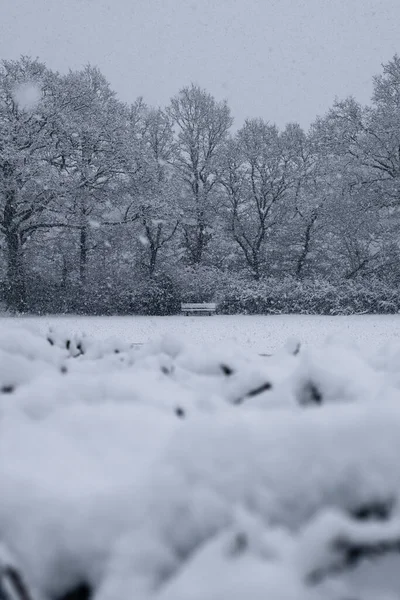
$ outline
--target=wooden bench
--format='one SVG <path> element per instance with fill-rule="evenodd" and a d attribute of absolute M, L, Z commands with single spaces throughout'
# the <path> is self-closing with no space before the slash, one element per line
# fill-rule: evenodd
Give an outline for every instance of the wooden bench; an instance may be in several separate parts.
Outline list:
<path fill-rule="evenodd" d="M 210 316 L 216 313 L 216 303 L 181 303 L 181 312 L 187 316 L 197 314 L 205 314 Z"/>

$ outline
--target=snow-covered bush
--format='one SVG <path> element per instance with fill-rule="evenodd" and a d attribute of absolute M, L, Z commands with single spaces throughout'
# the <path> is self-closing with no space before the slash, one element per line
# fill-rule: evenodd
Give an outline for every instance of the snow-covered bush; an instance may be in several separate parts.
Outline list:
<path fill-rule="evenodd" d="M 267 279 L 257 282 L 251 281 L 235 280 L 225 289 L 219 307 L 219 311 L 226 314 L 328 314 L 326 315 L 365 313 L 397 313 L 400 309 L 400 300 L 397 290 L 378 280 L 330 282 L 326 280 L 300 280 L 292 278 Z"/>
<path fill-rule="evenodd" d="M 165 315 L 176 314 L 180 309 L 180 296 L 179 291 L 171 278 L 167 275 L 159 275 L 144 280 L 137 284 L 131 294 L 130 307 L 130 312 L 137 314 L 152 315 Z"/>
<path fill-rule="evenodd" d="M 209 302 L 218 300 L 221 293 L 230 284 L 231 276 L 227 273 L 216 268 L 203 266 L 187 266 L 184 268 L 180 268 L 175 276 L 175 280 L 180 292 L 181 297 L 183 302 Z"/>
<path fill-rule="evenodd" d="M 396 287 L 378 279 L 368 278 L 355 280 L 297 279 L 292 277 L 268 278 L 258 281 L 209 266 L 186 266 L 164 272 L 157 273 L 151 277 L 140 272 L 122 277 L 117 286 L 112 286 L 108 279 L 96 278 L 83 296 L 80 283 L 70 278 L 67 286 L 57 280 L 50 282 L 36 274 L 28 279 L 29 291 L 27 299 L 29 311 L 36 314 L 57 313 L 77 313 L 99 315 L 126 314 L 167 315 L 180 313 L 180 302 L 217 302 L 219 313 L 226 314 L 325 314 L 330 315 L 364 313 L 396 313 L 400 311 L 400 298 Z"/>
<path fill-rule="evenodd" d="M 98 340 L 56 331 L 42 335 L 33 330 L 9 326 L 0 335 L 0 598 L 10 600 L 65 598 L 107 600 L 130 597 L 145 600 L 262 600 L 326 600 L 395 598 L 400 584 L 400 460 L 400 344 L 377 350 L 334 338 L 310 350 L 293 343 L 271 358 L 255 356 L 232 346 L 199 347 L 168 336 L 140 348 L 114 340 Z"/>

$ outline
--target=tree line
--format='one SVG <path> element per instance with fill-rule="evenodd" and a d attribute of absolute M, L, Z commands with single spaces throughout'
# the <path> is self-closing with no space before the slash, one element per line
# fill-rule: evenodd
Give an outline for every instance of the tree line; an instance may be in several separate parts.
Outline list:
<path fill-rule="evenodd" d="M 229 106 L 194 84 L 182 88 L 164 109 L 149 106 L 139 97 L 131 106 L 120 101 L 99 69 L 91 66 L 62 75 L 49 69 L 42 62 L 26 57 L 0 64 L 0 293 L 8 308 L 18 311 L 76 311 L 92 313 L 133 312 L 174 312 L 180 300 L 227 300 L 234 290 L 264 289 L 286 281 L 307 283 L 308 290 L 324 281 L 333 288 L 355 282 L 359 285 L 396 289 L 399 281 L 400 129 L 400 58 L 396 55 L 373 80 L 372 104 L 363 107 L 352 98 L 337 102 L 305 132 L 297 123 L 289 123 L 283 130 L 260 118 L 248 119 L 235 131 Z"/>

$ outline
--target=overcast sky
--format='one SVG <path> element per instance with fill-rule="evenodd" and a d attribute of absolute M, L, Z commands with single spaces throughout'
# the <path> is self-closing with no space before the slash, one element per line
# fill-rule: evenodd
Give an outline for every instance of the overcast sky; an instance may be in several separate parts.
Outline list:
<path fill-rule="evenodd" d="M 64 72 L 90 63 L 99 66 L 122 100 L 130 102 L 141 94 L 149 104 L 164 105 L 183 86 L 193 81 L 205 88 L 218 99 L 227 98 L 238 126 L 248 117 L 258 116 L 282 126 L 289 121 L 297 121 L 306 128 L 317 114 L 323 114 L 337 97 L 355 96 L 361 102 L 368 103 L 372 88 L 372 76 L 380 72 L 382 62 L 387 62 L 396 52 L 400 53 L 400 0 L 0 0 L 0 58 L 15 59 L 24 54 L 38 57 L 54 69 Z"/>

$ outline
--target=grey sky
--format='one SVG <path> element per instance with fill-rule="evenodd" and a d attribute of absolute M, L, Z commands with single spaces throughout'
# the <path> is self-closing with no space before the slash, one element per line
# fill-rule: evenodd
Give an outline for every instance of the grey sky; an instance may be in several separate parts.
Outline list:
<path fill-rule="evenodd" d="M 98 65 L 122 100 L 131 102 L 140 94 L 149 104 L 164 105 L 182 86 L 194 81 L 220 99 L 227 97 L 238 127 L 247 116 L 258 116 L 281 125 L 289 121 L 298 121 L 306 128 L 317 114 L 323 114 L 337 97 L 353 95 L 362 102 L 369 102 L 372 76 L 380 71 L 382 62 L 387 62 L 400 48 L 400 0 L 0 0 L 0 58 L 18 58 L 22 53 L 43 59 L 52 68 L 64 72 L 69 68 L 78 68 L 89 62 Z"/>

